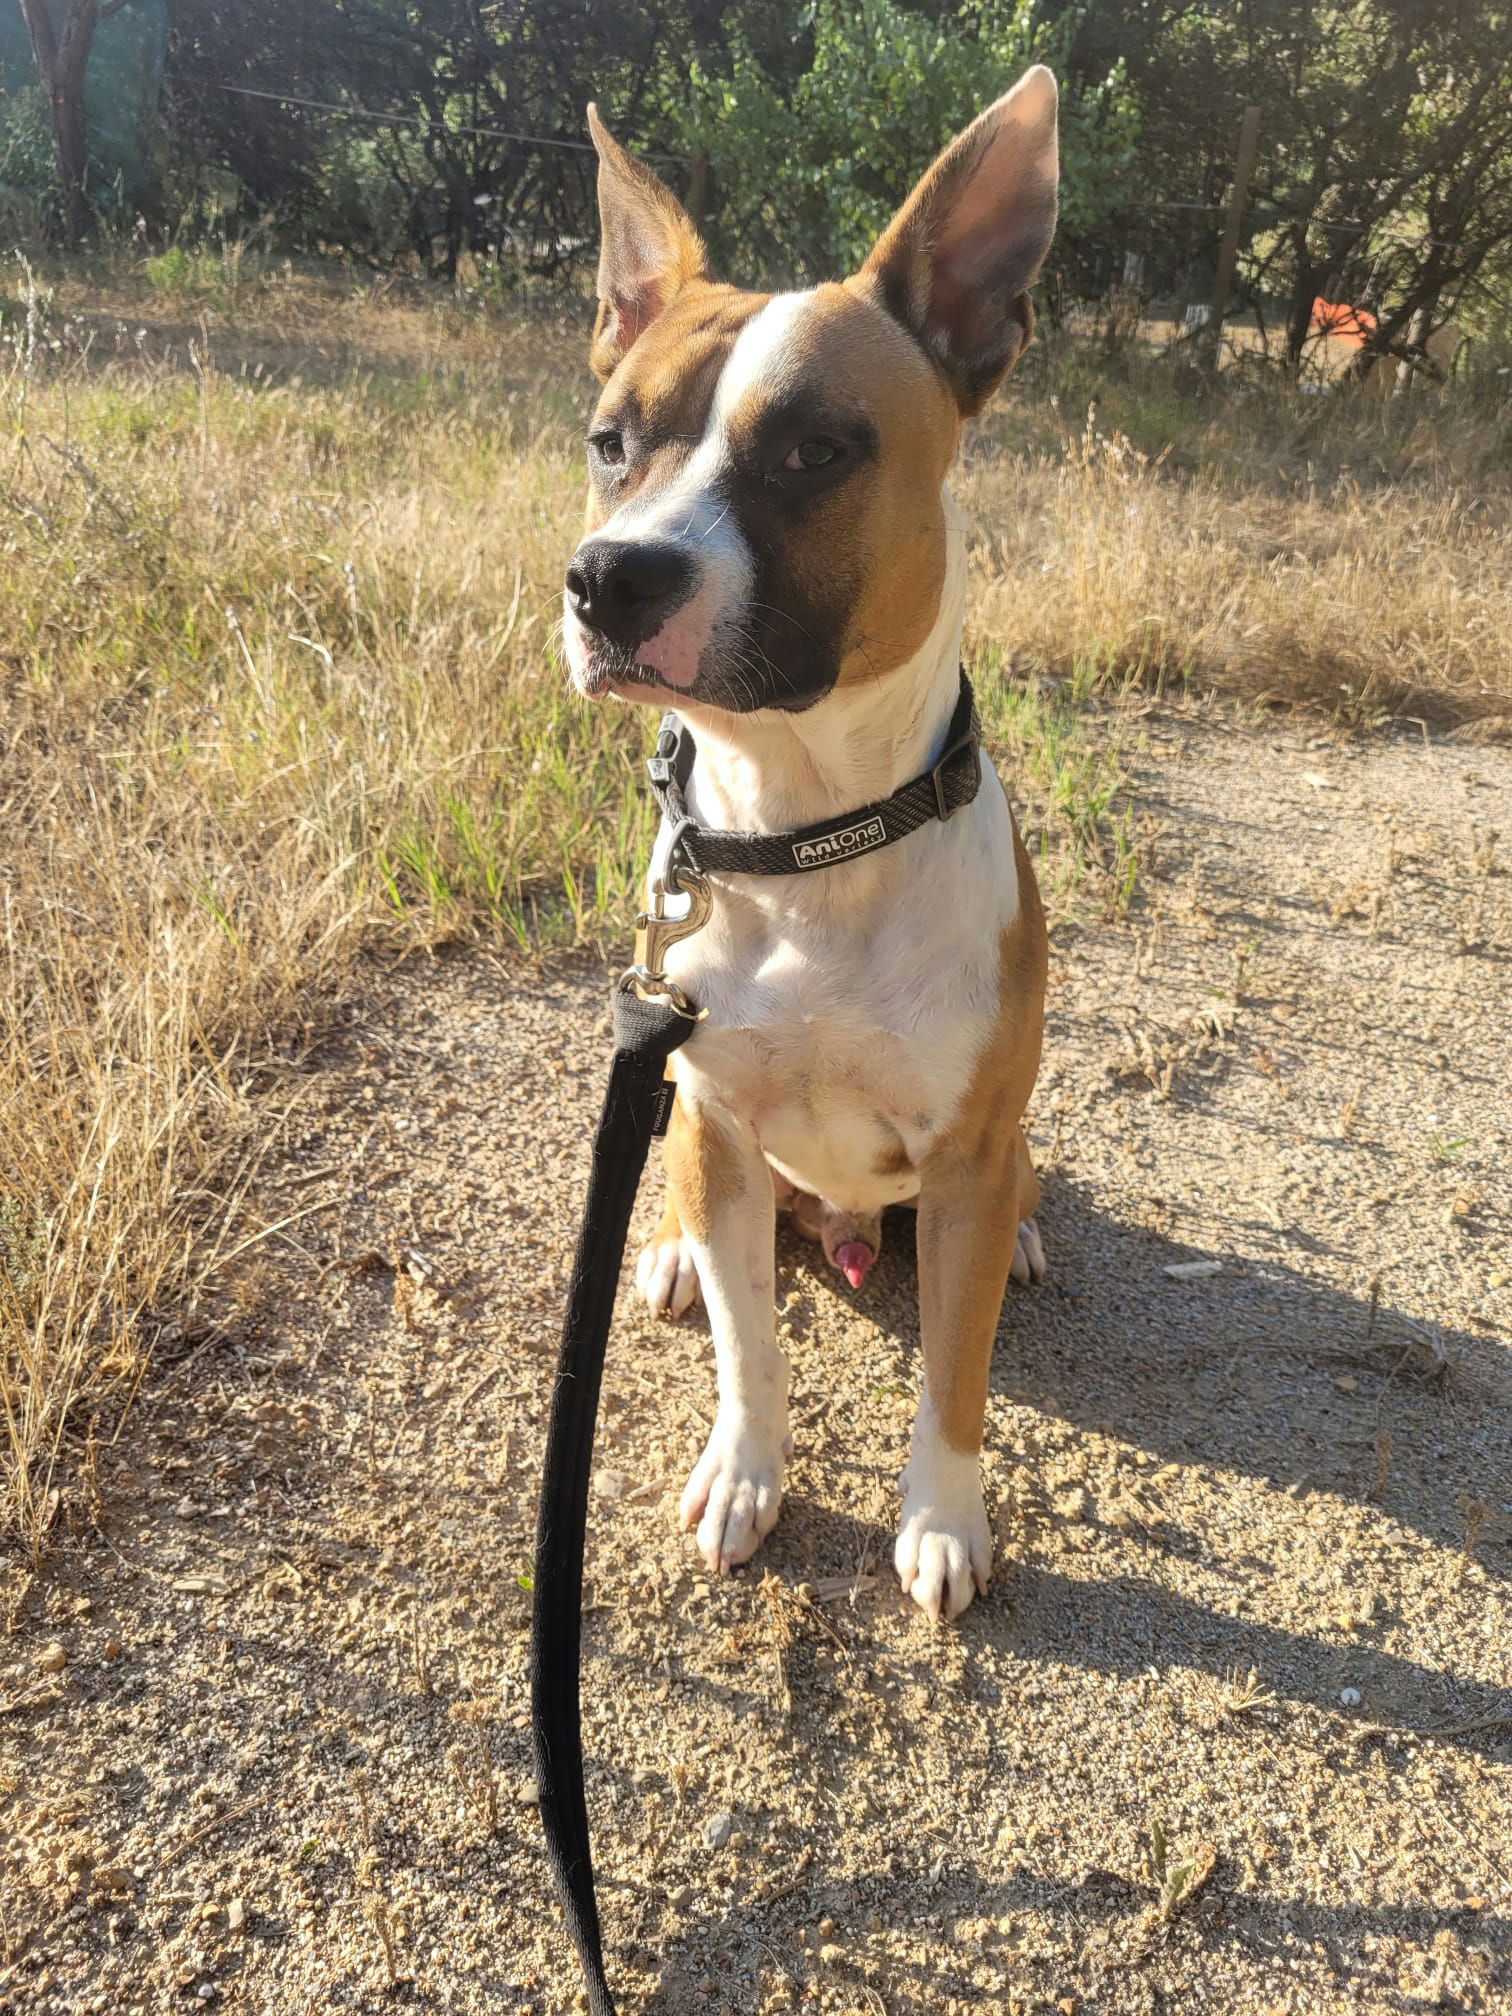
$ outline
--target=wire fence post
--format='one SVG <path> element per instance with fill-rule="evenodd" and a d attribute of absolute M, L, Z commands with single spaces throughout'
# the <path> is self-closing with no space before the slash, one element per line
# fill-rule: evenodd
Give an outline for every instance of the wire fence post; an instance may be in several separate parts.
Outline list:
<path fill-rule="evenodd" d="M 1260 114 L 1259 106 L 1249 106 L 1243 117 L 1238 138 L 1235 172 L 1212 296 L 1209 320 L 1213 361 L 1216 368 L 1221 362 L 1223 320 L 1227 309 L 1237 257 L 1238 246 L 1256 154 Z"/>

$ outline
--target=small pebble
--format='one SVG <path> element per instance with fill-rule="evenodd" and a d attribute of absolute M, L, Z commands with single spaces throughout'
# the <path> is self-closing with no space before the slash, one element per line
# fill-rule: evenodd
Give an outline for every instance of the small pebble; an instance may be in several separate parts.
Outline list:
<path fill-rule="evenodd" d="M 241 1932 L 245 1923 L 245 1906 L 243 1898 L 235 1897 L 230 1900 L 227 1907 L 227 1928 L 232 1933 Z"/>
<path fill-rule="evenodd" d="M 727 1810 L 722 1810 L 712 1814 L 705 1824 L 704 1832 L 706 1841 L 710 1848 L 719 1849 L 727 1844 L 731 1836 L 733 1825 L 732 1814 Z"/>
<path fill-rule="evenodd" d="M 39 1655 L 38 1662 L 43 1671 L 51 1673 L 61 1672 L 67 1664 L 67 1654 L 61 1643 L 55 1641 L 48 1644 Z"/>
<path fill-rule="evenodd" d="M 539 1802 L 539 1788 L 537 1780 L 532 1776 L 523 1780 L 519 1787 L 517 1796 L 519 1803 L 529 1806 L 537 1806 Z"/>
<path fill-rule="evenodd" d="M 113 1635 L 106 1639 L 103 1649 L 103 1657 L 107 1662 L 112 1663 L 120 1657 L 123 1649 L 121 1641 Z"/>
<path fill-rule="evenodd" d="M 1338 1697 L 1340 1704 L 1348 1708 L 1360 1707 L 1363 1698 L 1359 1689 L 1352 1687 L 1345 1687 L 1340 1692 Z"/>

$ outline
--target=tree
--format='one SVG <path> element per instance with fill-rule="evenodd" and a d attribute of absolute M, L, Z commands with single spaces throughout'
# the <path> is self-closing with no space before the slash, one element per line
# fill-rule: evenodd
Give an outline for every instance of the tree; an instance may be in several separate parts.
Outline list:
<path fill-rule="evenodd" d="M 176 0 L 168 113 L 176 155 L 196 172 L 211 164 L 234 172 L 252 206 L 278 212 L 287 229 L 392 251 L 401 235 L 451 273 L 462 250 L 509 250 L 521 267 L 554 272 L 592 261 L 595 156 L 585 137 L 584 107 L 595 96 L 631 143 L 650 141 L 651 82 L 665 45 L 685 43 L 689 33 L 681 0 L 582 0 L 570 9 L 527 0 L 267 0 Z"/>
<path fill-rule="evenodd" d="M 858 265 L 925 162 L 1033 62 L 1045 62 L 1064 76 L 1073 23 L 1046 17 L 1032 0 L 969 0 L 934 17 L 894 0 L 815 0 L 802 17 L 806 35 L 796 48 L 756 50 L 736 22 L 729 22 L 720 63 L 696 61 L 668 84 L 665 116 L 694 158 L 707 161 L 719 185 L 717 213 L 703 222 L 714 257 L 724 269 L 785 282 L 829 277 Z M 1138 130 L 1137 111 L 1116 57 L 1101 76 L 1078 79 L 1061 94 L 1061 241 L 1091 230 L 1114 204 L 1132 161 Z"/>
<path fill-rule="evenodd" d="M 68 0 L 62 35 L 57 34 L 47 0 L 20 0 L 40 81 L 48 99 L 56 169 L 63 202 L 65 231 L 69 245 L 76 245 L 88 230 L 92 215 L 88 193 L 88 154 L 84 100 L 85 78 L 97 26 L 129 4 L 124 0 Z"/>
<path fill-rule="evenodd" d="M 1232 0 L 1106 0 L 1079 17 L 1074 63 L 1094 76 L 1114 52 L 1124 58 L 1141 107 L 1140 184 L 1160 216 L 1156 225 L 1134 205 L 1126 214 L 1127 243 L 1150 245 L 1164 282 L 1206 298 L 1207 264 L 1231 177 L 1233 140 L 1246 105 L 1261 109 L 1259 161 L 1241 240 L 1241 293 L 1258 309 L 1271 300 L 1281 307 L 1283 360 L 1296 372 L 1313 340 L 1313 303 L 1319 295 L 1371 308 L 1377 319 L 1375 347 L 1397 353 L 1420 349 L 1424 335 L 1512 257 L 1512 11 L 1504 0 Z"/>

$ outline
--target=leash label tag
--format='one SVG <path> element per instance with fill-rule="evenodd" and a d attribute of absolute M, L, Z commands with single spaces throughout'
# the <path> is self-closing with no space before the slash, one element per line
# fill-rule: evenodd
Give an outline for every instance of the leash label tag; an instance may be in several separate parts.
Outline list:
<path fill-rule="evenodd" d="M 792 850 L 798 869 L 807 869 L 825 866 L 887 844 L 888 837 L 883 819 L 878 816 L 853 826 L 839 829 L 816 838 L 795 843 Z"/>
<path fill-rule="evenodd" d="M 658 1087 L 653 1115 L 652 1139 L 660 1139 L 666 1136 L 675 1102 L 676 1084 L 674 1080 L 664 1078 Z"/>

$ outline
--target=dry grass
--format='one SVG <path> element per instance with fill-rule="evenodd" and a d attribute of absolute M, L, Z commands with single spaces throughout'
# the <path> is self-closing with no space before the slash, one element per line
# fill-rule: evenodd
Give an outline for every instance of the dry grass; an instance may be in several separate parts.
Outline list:
<path fill-rule="evenodd" d="M 249 1240 L 278 1234 L 241 1209 L 248 1175 L 275 1132 L 288 1065 L 358 945 L 378 932 L 437 939 L 484 922 L 521 945 L 591 934 L 618 903 L 643 838 L 644 811 L 622 788 L 635 726 L 570 708 L 546 660 L 555 578 L 577 506 L 571 431 L 532 438 L 545 398 L 497 370 L 487 391 L 465 384 L 256 387 L 207 363 L 185 375 L 142 363 L 48 365 L 46 303 L 19 312 L 5 397 L 11 442 L 0 463 L 0 823 L 0 1399 L 7 1427 L 1 1512 L 35 1550 L 58 1509 L 55 1467 L 65 1425 L 136 1382 L 161 1322 L 202 1323 Z"/>
<path fill-rule="evenodd" d="M 570 702 L 551 647 L 561 565 L 580 512 L 581 330 L 294 275 L 236 270 L 165 298 L 134 275 L 62 272 L 51 296 L 19 269 L 5 305 L 7 445 L 0 458 L 0 1357 L 0 1519 L 36 1550 L 58 1512 L 62 1439 L 132 1391 L 164 1322 L 190 1335 L 236 1287 L 253 1241 L 291 1236 L 245 1210 L 246 1187 L 298 1082 L 288 1073 L 362 946 L 486 932 L 522 952 L 561 942 L 612 942 L 649 835 L 644 796 L 630 785 L 646 722 Z M 1473 504 L 1456 483 L 1441 424 L 1429 467 L 1397 430 L 1396 461 L 1371 491 L 1342 454 L 1310 484 L 1289 448 L 1247 482 L 1233 468 L 1267 424 L 1255 403 L 1211 417 L 1170 409 L 1187 442 L 1165 463 L 1095 430 L 1017 456 L 979 436 L 960 485 L 978 531 L 972 649 L 1064 681 L 994 694 L 988 725 L 1024 765 L 1045 845 L 1126 901 L 1135 870 L 1116 806 L 1117 761 L 1083 738 L 1076 709 L 1101 680 L 1194 675 L 1312 695 L 1361 719 L 1406 699 L 1463 717 L 1512 711 L 1512 536 L 1505 490 Z M 1031 380 L 994 426 L 1004 440 L 1049 405 Z M 1166 417 L 1147 393 L 1126 415 L 1136 434 Z"/>
<path fill-rule="evenodd" d="M 1239 464 L 1254 424 L 1241 408 L 1238 439 L 1212 425 L 1198 455 L 1144 452 L 1119 427 L 1088 419 L 1056 455 L 975 460 L 960 490 L 980 543 L 972 620 L 978 640 L 1009 639 L 1016 659 L 1069 671 L 1091 656 L 1111 680 L 1191 681 L 1250 698 L 1312 703 L 1358 726 L 1401 714 L 1492 733 L 1512 726 L 1512 493 L 1485 453 L 1512 422 L 1512 395 L 1504 416 L 1482 406 L 1383 416 L 1359 398 L 1334 400 L 1315 431 L 1326 435 Z M 1284 429 L 1287 403 L 1273 394 Z"/>

